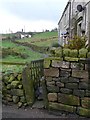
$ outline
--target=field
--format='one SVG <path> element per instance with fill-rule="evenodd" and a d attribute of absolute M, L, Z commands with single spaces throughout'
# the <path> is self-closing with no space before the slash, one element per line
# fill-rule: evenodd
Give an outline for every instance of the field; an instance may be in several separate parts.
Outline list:
<path fill-rule="evenodd" d="M 39 33 L 32 36 L 34 37 L 30 38 L 27 38 L 18 40 L 18 42 L 22 42 L 21 43 L 25 42 L 39 46 L 48 46 L 49 47 L 53 45 L 53 44 L 58 42 L 58 33 L 56 32 L 45 32 L 43 33 Z"/>
<path fill-rule="evenodd" d="M 13 41 L 7 40 L 2 40 L 4 41 L 0 42 L 0 48 L 2 48 L 2 62 L 9 62 L 13 63 L 11 62 L 28 63 L 26 62 L 30 63 L 30 61 L 44 58 L 45 56 L 45 54 L 42 54 L 38 52 L 34 51 L 30 48 L 26 46 L 21 45 L 11 42 Z M 53 43 L 57 43 L 57 32 L 46 32 L 42 33 L 39 33 L 32 36 L 34 37 L 22 39 L 18 40 L 15 40 L 21 43 L 27 42 L 28 44 L 30 44 L 28 43 L 33 44 L 37 46 L 48 46 L 48 47 L 52 46 Z M 5 72 L 7 71 L 11 72 L 9 71 L 21 71 L 24 66 L 20 65 L 3 65 L 2 68 L 3 73 L 5 70 Z"/>

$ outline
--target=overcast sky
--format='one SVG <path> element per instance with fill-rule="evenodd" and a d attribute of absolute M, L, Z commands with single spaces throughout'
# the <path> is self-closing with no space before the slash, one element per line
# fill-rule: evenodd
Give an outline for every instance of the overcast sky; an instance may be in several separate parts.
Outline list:
<path fill-rule="evenodd" d="M 69 0 L 0 0 L 0 33 L 4 33 L 8 32 L 13 31 L 13 32 L 20 31 L 23 29 L 26 31 L 41 31 L 47 29 L 51 30 L 52 29 L 56 27 L 57 27 L 58 22 L 66 5 L 68 1 Z"/>

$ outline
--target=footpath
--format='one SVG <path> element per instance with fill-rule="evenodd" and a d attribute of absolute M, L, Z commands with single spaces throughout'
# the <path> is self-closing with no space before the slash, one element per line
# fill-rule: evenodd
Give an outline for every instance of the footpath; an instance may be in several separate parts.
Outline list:
<path fill-rule="evenodd" d="M 35 108 L 34 106 L 34 108 L 27 106 L 29 107 L 24 108 L 22 107 L 18 109 L 16 105 L 2 105 L 2 117 L 3 119 L 2 120 L 6 119 L 5 120 L 7 119 L 5 118 L 10 118 L 7 120 L 11 120 L 13 118 L 17 118 L 17 119 L 18 120 L 18 118 L 34 118 L 34 119 L 37 118 L 55 118 L 56 120 L 56 118 L 60 119 L 64 120 L 62 119 L 69 120 L 71 119 L 76 120 L 80 120 L 78 119 L 83 120 L 90 120 L 90 118 L 79 117 L 79 116 L 74 114 L 68 113 L 69 114 L 62 112 L 58 112 L 52 111 L 54 112 L 50 111 L 49 111 L 43 108 Z"/>

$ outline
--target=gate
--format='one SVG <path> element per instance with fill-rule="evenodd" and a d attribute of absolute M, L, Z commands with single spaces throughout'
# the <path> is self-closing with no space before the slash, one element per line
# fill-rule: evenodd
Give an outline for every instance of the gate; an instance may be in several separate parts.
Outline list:
<path fill-rule="evenodd" d="M 22 75 L 22 81 L 25 92 L 26 98 L 28 104 L 31 105 L 34 103 L 35 99 L 38 95 L 40 86 L 41 86 L 40 81 L 40 80 L 44 74 L 44 70 L 43 66 L 44 62 L 44 59 L 39 60 L 31 61 L 31 63 L 29 64 L 27 64 L 26 68 L 23 70 Z"/>

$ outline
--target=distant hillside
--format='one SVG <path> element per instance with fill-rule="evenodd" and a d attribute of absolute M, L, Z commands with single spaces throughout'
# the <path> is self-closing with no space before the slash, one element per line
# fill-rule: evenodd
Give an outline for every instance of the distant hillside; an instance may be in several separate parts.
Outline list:
<path fill-rule="evenodd" d="M 53 37 L 58 37 L 58 32 L 40 32 L 42 33 L 37 33 L 34 35 L 32 36 L 35 38 L 43 39 Z"/>
<path fill-rule="evenodd" d="M 26 38 L 18 40 L 17 41 L 21 43 L 25 43 L 24 42 L 29 44 L 33 44 L 39 46 L 46 46 L 50 47 L 51 46 L 55 43 L 58 43 L 58 32 L 53 32 L 55 31 L 52 32 L 48 32 L 36 33 L 30 38 Z"/>

